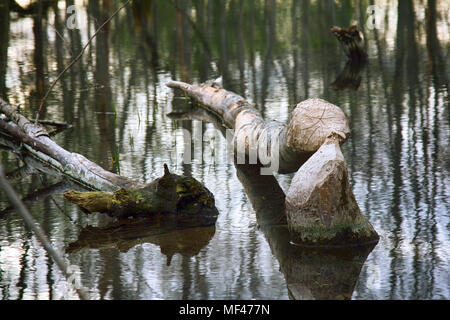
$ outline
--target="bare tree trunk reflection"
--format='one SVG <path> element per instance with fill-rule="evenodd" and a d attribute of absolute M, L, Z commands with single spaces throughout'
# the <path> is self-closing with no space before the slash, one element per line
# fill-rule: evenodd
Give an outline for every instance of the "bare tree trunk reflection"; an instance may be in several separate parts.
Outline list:
<path fill-rule="evenodd" d="M 273 57 L 273 49 L 276 45 L 276 4 L 275 0 L 265 0 L 265 16 L 267 20 L 265 32 L 266 32 L 266 51 L 264 56 L 263 67 L 263 72 L 261 82 L 261 87 L 260 110 L 263 117 L 265 116 L 265 105 L 268 93 L 269 81 L 273 67 L 274 62 Z"/>
<path fill-rule="evenodd" d="M 302 73 L 304 93 L 303 99 L 307 99 L 309 96 L 310 79 L 309 76 L 309 29 L 308 31 L 309 21 L 308 17 L 309 13 L 309 0 L 303 0 L 301 8 L 301 21 L 302 19 L 301 28 L 301 53 L 303 64 Z"/>
<path fill-rule="evenodd" d="M 393 299 L 398 294 L 397 290 L 403 289 L 397 282 L 398 277 L 397 273 L 402 260 L 394 252 L 398 250 L 402 240 L 402 229 L 401 225 L 404 217 L 400 214 L 401 196 L 403 181 L 401 166 L 403 152 L 402 143 L 402 131 L 403 97 L 404 91 L 403 74 L 405 59 L 405 55 L 412 53 L 407 50 L 411 45 L 410 41 L 415 41 L 414 30 L 414 10 L 411 1 L 398 1 L 398 17 L 396 41 L 395 66 L 394 80 L 392 90 L 393 97 L 394 121 L 392 131 L 394 131 L 394 139 L 391 144 L 392 165 L 393 169 L 392 178 L 394 187 L 392 197 L 391 211 L 394 221 L 394 230 L 392 230 L 393 246 L 391 250 L 391 272 L 390 277 L 391 287 L 390 298 Z"/>
<path fill-rule="evenodd" d="M 63 22 L 61 21 L 60 12 L 56 3 L 53 7 L 54 16 L 55 32 L 56 33 L 55 37 L 56 57 L 58 75 L 62 73 L 65 67 L 64 56 L 64 32 L 65 30 Z M 73 92 L 71 89 L 69 92 L 67 85 L 67 79 L 63 76 L 59 81 L 61 86 L 62 92 L 64 115 L 64 121 L 72 121 L 73 117 Z"/>
<path fill-rule="evenodd" d="M 430 72 L 436 82 L 437 87 L 441 86 L 447 89 L 447 97 L 450 93 L 448 77 L 447 76 L 445 59 L 443 57 L 442 51 L 437 35 L 437 21 L 436 0 L 427 0 L 426 21 L 426 44 L 428 55 Z"/>
<path fill-rule="evenodd" d="M 228 68 L 229 66 L 228 51 L 227 30 L 226 15 L 227 17 L 227 10 L 226 6 L 227 0 L 221 0 L 220 3 L 220 61 L 219 63 L 220 71 L 223 81 L 223 86 L 229 88 L 233 88 Z"/>
<path fill-rule="evenodd" d="M 100 139 L 99 146 L 100 156 L 102 159 L 102 165 L 106 167 L 110 166 L 111 160 L 117 152 L 115 144 L 115 110 L 112 106 L 112 96 L 110 84 L 109 63 L 109 34 L 110 26 L 108 24 L 100 31 L 96 38 L 95 51 L 95 65 L 94 78 L 96 83 L 95 90 L 95 109 L 97 113 L 97 117 L 100 133 L 98 136 Z M 109 16 L 111 9 L 111 0 L 102 0 L 100 8 L 100 2 L 96 1 L 92 1 L 93 15 L 98 25 L 101 25 Z"/>
<path fill-rule="evenodd" d="M 34 50 L 35 77 L 35 90 L 34 97 L 32 105 L 36 106 L 35 107 L 36 111 L 41 101 L 45 94 L 46 87 L 45 82 L 45 66 L 44 51 L 46 34 L 43 30 L 44 14 L 43 9 L 42 0 L 38 0 L 35 14 L 33 17 Z M 46 105 L 40 110 L 39 118 L 44 120 L 46 113 Z"/>
<path fill-rule="evenodd" d="M 10 26 L 10 14 L 9 1 L 2 1 L 0 4 L 0 66 L 0 97 L 7 101 L 7 90 L 5 81 L 6 77 L 8 57 L 9 38 Z"/>
<path fill-rule="evenodd" d="M 245 58 L 244 35 L 244 0 L 239 0 L 238 21 L 237 25 L 238 27 L 238 43 L 237 47 L 238 47 L 237 53 L 238 59 L 239 72 L 240 88 L 239 93 L 245 98 L 246 85 L 245 76 Z"/>

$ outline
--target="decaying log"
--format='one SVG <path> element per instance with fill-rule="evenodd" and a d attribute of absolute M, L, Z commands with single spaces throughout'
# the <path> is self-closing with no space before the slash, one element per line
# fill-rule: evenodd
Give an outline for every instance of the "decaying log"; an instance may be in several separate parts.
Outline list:
<path fill-rule="evenodd" d="M 362 214 L 349 184 L 347 166 L 339 145 L 339 138 L 330 136 L 321 147 L 296 173 L 286 196 L 286 210 L 289 227 L 292 239 L 295 243 L 315 245 L 338 245 L 361 244 L 378 241 L 379 237 L 369 221 Z"/>
<path fill-rule="evenodd" d="M 70 152 L 62 148 L 49 138 L 47 133 L 43 127 L 30 121 L 4 101 L 0 99 L 0 112 L 6 116 L 8 120 L 0 119 L 0 129 L 2 133 L 7 135 L 8 139 L 21 144 L 27 153 L 40 162 L 58 172 L 65 177 L 80 184 L 86 188 L 98 191 L 90 192 L 69 191 L 64 194 L 66 199 L 78 205 L 85 212 L 97 212 L 104 213 L 117 218 L 163 214 L 167 213 L 183 215 L 196 215 L 217 216 L 218 213 L 214 203 L 214 196 L 202 184 L 193 178 L 180 176 L 170 173 L 166 165 L 164 176 L 146 185 L 108 171 L 102 168 L 79 154 Z"/>
<path fill-rule="evenodd" d="M 330 32 L 334 34 L 340 43 L 345 53 L 350 60 L 355 61 L 363 61 L 367 59 L 367 54 L 364 47 L 364 39 L 362 33 L 358 29 L 356 25 L 353 25 L 345 29 L 336 26 L 330 27 Z"/>
<path fill-rule="evenodd" d="M 252 154 L 264 165 L 270 165 L 272 170 L 284 173 L 293 172 L 316 151 L 330 134 L 339 135 L 341 143 L 346 140 L 350 132 L 347 118 L 340 108 L 324 100 L 316 98 L 306 100 L 298 104 L 294 110 L 288 123 L 286 124 L 275 121 L 265 121 L 258 110 L 242 97 L 235 93 L 208 85 L 192 85 L 177 81 L 169 81 L 166 86 L 180 89 L 205 108 L 219 116 L 226 127 L 234 130 L 234 147 L 238 157 L 242 153 L 248 156 Z"/>
<path fill-rule="evenodd" d="M 206 85 L 195 86 L 180 82 L 171 81 L 167 86 L 181 89 L 206 109 L 216 114 L 227 127 L 234 128 L 234 139 L 256 144 L 261 148 L 269 149 L 270 140 L 263 136 L 270 132 L 280 138 L 280 152 L 288 150 L 289 162 L 296 161 L 302 165 L 293 179 L 285 200 L 285 212 L 292 239 L 296 244 L 320 246 L 375 243 L 379 237 L 370 223 L 361 213 L 349 184 L 346 164 L 339 145 L 349 136 L 348 120 L 338 107 L 319 99 L 309 99 L 298 104 L 287 125 L 271 122 L 265 122 L 257 110 L 241 97 L 231 92 Z M 284 220 L 278 216 L 263 218 L 272 223 Z M 214 118 L 200 114 L 201 118 L 214 120 Z M 311 157 L 305 156 L 306 150 L 311 154 L 316 151 Z M 283 197 L 276 197 L 277 203 Z M 256 211 L 266 212 L 255 208 Z M 267 202 L 275 199 L 266 199 Z M 195 113 L 190 114 L 195 117 Z"/>
<path fill-rule="evenodd" d="M 71 202 L 77 204 L 84 212 L 89 213 L 96 212 L 105 213 L 112 217 L 121 218 L 158 215 L 159 214 L 175 214 L 193 216 L 201 215 L 205 216 L 217 217 L 218 213 L 214 203 L 214 198 L 211 192 L 195 179 L 191 177 L 185 177 L 170 173 L 166 164 L 164 164 L 164 175 L 145 186 L 141 188 L 122 188 L 114 192 L 80 192 L 71 190 L 64 193 L 64 197 Z"/>

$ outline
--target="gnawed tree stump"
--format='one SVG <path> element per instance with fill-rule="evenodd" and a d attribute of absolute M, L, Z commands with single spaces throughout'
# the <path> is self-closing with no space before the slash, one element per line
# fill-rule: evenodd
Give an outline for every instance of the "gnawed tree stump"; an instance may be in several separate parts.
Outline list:
<path fill-rule="evenodd" d="M 330 27 L 330 32 L 334 34 L 340 43 L 345 53 L 350 60 L 355 61 L 363 61 L 367 59 L 367 54 L 364 47 L 364 39 L 362 33 L 358 29 L 356 25 L 353 25 L 345 29 L 336 26 Z"/>
<path fill-rule="evenodd" d="M 274 176 L 264 175 L 259 175 L 256 166 L 242 165 L 236 165 L 237 175 L 243 186 L 256 213 L 257 222 L 261 230 L 265 235 L 273 255 L 277 258 L 280 270 L 284 275 L 290 299 L 316 299 L 320 300 L 329 299 L 351 299 L 353 291 L 365 260 L 376 244 L 371 242 L 364 246 L 339 247 L 312 247 L 293 245 L 290 237 L 290 233 L 286 224 L 285 209 L 285 195 Z"/>
<path fill-rule="evenodd" d="M 279 144 L 279 164 L 281 169 L 300 167 L 291 183 L 286 199 L 286 212 L 288 225 L 293 241 L 299 244 L 316 245 L 338 245 L 361 244 L 378 241 L 378 236 L 369 221 L 361 214 L 349 184 L 346 164 L 339 145 L 348 137 L 350 132 L 347 118 L 339 107 L 320 99 L 309 99 L 298 104 L 294 110 L 287 125 L 272 121 L 265 121 L 257 110 L 241 96 L 223 89 L 207 85 L 192 85 L 171 80 L 167 85 L 182 90 L 201 106 L 217 115 L 228 128 L 234 129 L 234 141 L 245 145 L 245 154 L 250 153 L 252 148 L 274 151 L 271 147 L 276 140 Z M 264 165 L 264 161 L 259 161 Z"/>
<path fill-rule="evenodd" d="M 349 184 L 347 166 L 339 145 L 339 139 L 331 135 L 319 149 L 296 173 L 286 196 L 286 209 L 288 224 L 294 243 L 316 245 L 338 245 L 361 244 L 378 241 L 378 235 L 368 220 L 362 214 Z"/>

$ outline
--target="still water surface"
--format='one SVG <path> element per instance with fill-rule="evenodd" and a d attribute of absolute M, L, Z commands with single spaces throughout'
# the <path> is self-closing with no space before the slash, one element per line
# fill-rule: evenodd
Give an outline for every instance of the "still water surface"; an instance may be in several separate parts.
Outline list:
<path fill-rule="evenodd" d="M 54 138 L 65 149 L 82 154 L 106 168 L 146 183 L 162 175 L 164 162 L 177 174 L 191 175 L 206 185 L 215 196 L 220 214 L 215 226 L 188 234 L 170 234 L 166 237 L 150 237 L 120 246 L 108 241 L 99 248 L 85 249 L 65 254 L 69 263 L 79 266 L 82 282 L 97 299 L 288 299 L 292 293 L 287 284 L 292 282 L 312 297 L 367 299 L 450 299 L 450 132 L 449 97 L 450 3 L 446 1 L 374 1 L 383 14 L 382 24 L 376 29 L 367 29 L 366 11 L 369 1 L 265 1 L 222 0 L 162 1 L 134 1 L 115 17 L 105 30 L 99 34 L 80 60 L 58 83 L 41 113 L 41 118 L 72 123 L 72 127 Z M 224 87 L 238 93 L 255 103 L 265 118 L 285 121 L 297 103 L 311 97 L 320 97 L 340 106 L 349 117 L 352 134 L 343 147 L 355 196 L 362 211 L 381 236 L 380 242 L 347 278 L 341 276 L 348 270 L 340 265 L 326 269 L 334 263 L 329 254 L 320 258 L 299 254 L 284 241 L 283 230 L 266 230 L 257 224 L 254 201 L 248 187 L 233 164 L 222 161 L 212 164 L 200 161 L 198 155 L 209 151 L 210 143 L 193 146 L 192 154 L 198 157 L 190 164 L 177 163 L 173 152 L 183 152 L 182 137 L 176 129 L 185 128 L 194 134 L 214 128 L 212 124 L 169 117 L 169 112 L 189 109 L 189 102 L 165 87 L 169 78 L 196 83 L 220 76 Z M 94 30 L 123 2 L 119 1 L 67 1 L 48 6 L 46 1 L 35 1 L 32 9 L 22 14 L 2 1 L 0 12 L 0 94 L 12 104 L 20 104 L 24 114 L 32 117 L 51 82 L 77 54 Z M 4 218 L 0 220 L 0 298 L 5 299 L 60 299 L 65 293 L 65 281 L 57 267 L 17 214 L 10 210 L 4 194 L 0 192 L 0 204 Z M 15 189 L 24 197 L 33 216 L 42 226 L 55 247 L 62 251 L 75 241 L 84 227 L 105 225 L 105 218 L 84 215 L 77 207 L 63 200 L 61 193 L 70 186 L 57 177 L 41 174 L 14 175 L 24 165 L 11 151 L 1 151 L 1 158 Z M 348 26 L 354 21 L 363 27 L 369 58 L 368 63 L 348 76 L 345 56 L 337 41 L 328 31 L 331 25 Z M 74 4 L 78 7 L 79 29 L 67 29 L 66 7 Z M 303 275 L 312 273 L 332 273 L 321 283 L 312 285 L 312 280 Z M 277 175 L 278 184 L 286 191 L 293 175 Z M 225 140 L 221 137 L 215 141 L 215 151 L 224 154 Z M 273 199 L 265 199 L 269 208 Z"/>

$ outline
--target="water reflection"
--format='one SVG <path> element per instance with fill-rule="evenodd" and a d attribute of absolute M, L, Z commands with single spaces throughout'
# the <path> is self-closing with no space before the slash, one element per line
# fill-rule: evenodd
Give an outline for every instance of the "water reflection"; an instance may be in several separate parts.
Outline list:
<path fill-rule="evenodd" d="M 278 259 L 281 271 L 285 276 L 289 297 L 296 300 L 311 299 L 323 300 L 328 299 L 350 299 L 364 263 L 376 244 L 346 248 L 315 248 L 301 247 L 291 244 L 286 222 L 285 211 L 284 193 L 273 176 L 259 176 L 259 168 L 253 166 L 237 165 L 237 176 L 243 185 L 257 216 L 257 221 L 269 244 L 273 255 Z M 266 202 L 270 198 L 270 205 Z"/>
<path fill-rule="evenodd" d="M 159 246 L 162 253 L 167 256 L 167 265 L 169 266 L 173 255 L 177 253 L 185 257 L 192 257 L 196 255 L 209 243 L 215 232 L 214 221 L 199 221 L 199 219 L 181 219 L 174 217 L 153 217 L 149 218 L 139 218 L 113 222 L 103 227 L 93 227 L 89 226 L 82 229 L 76 241 L 68 245 L 66 249 L 66 253 L 75 253 L 81 250 L 90 249 L 96 249 L 115 248 L 121 252 L 126 252 L 136 245 L 146 243 L 151 243 Z"/>
<path fill-rule="evenodd" d="M 450 298 L 448 271 L 450 255 L 449 213 L 450 131 L 448 101 L 449 4 L 444 1 L 286 1 L 201 0 L 135 1 L 114 18 L 106 31 L 100 34 L 73 68 L 57 84 L 41 113 L 47 119 L 72 123 L 74 127 L 54 137 L 64 148 L 84 155 L 106 168 L 146 183 L 157 177 L 165 162 L 178 173 L 194 176 L 214 193 L 220 213 L 212 239 L 194 256 L 174 255 L 169 268 L 159 246 L 148 242 L 136 245 L 123 254 L 112 248 L 85 250 L 67 255 L 70 262 L 81 266 L 83 281 L 97 298 L 151 298 L 255 298 L 286 299 L 300 291 L 289 284 L 304 283 L 315 297 L 325 297 L 307 282 L 308 267 L 299 267 L 297 259 L 315 261 L 309 253 L 292 253 L 292 264 L 283 260 L 263 225 L 258 229 L 260 210 L 251 197 L 239 168 L 227 163 L 205 164 L 198 160 L 190 164 L 176 163 L 170 155 L 175 148 L 183 150 L 182 138 L 173 143 L 177 128 L 186 128 L 193 134 L 212 127 L 199 120 L 169 118 L 167 114 L 185 107 L 186 103 L 163 85 L 171 78 L 192 82 L 200 82 L 223 75 L 224 87 L 254 101 L 266 118 L 285 121 L 296 103 L 310 97 L 320 97 L 340 106 L 350 118 L 352 137 L 342 146 L 349 168 L 349 178 L 359 205 L 381 236 L 380 242 L 366 259 L 362 253 L 352 269 L 359 279 L 346 279 L 347 287 L 333 290 L 348 298 L 353 287 L 353 299 L 412 298 L 427 299 Z M 79 29 L 66 29 L 66 6 L 79 1 L 32 1 L 32 7 L 21 10 L 10 1 L 0 1 L 0 94 L 34 119 L 42 93 L 78 52 L 99 24 L 123 2 L 114 0 L 86 1 L 81 4 Z M 57 298 L 61 274 L 14 213 L 9 212 L 6 219 L 0 220 L 0 295 L 2 299 Z M 61 250 L 77 240 L 84 226 L 100 227 L 106 223 L 100 217 L 87 217 L 57 194 L 27 203 L 34 217 L 42 224 L 55 246 Z M 346 57 L 329 30 L 330 25 L 345 27 L 358 22 L 364 34 L 369 58 L 365 66 L 346 79 L 352 79 L 345 90 L 334 90 L 333 85 L 346 67 Z M 17 171 L 24 163 L 9 150 L 0 152 L 2 162 L 14 181 L 14 188 L 24 196 L 61 182 L 55 176 Z M 368 30 L 365 25 L 366 9 L 371 3 L 385 11 L 383 29 Z M 290 175 L 276 175 L 279 188 L 286 190 L 290 182 Z M 368 286 L 374 269 L 379 276 L 378 287 Z M 261 207 L 275 205 L 279 200 L 270 195 L 270 200 L 260 203 Z M 226 143 L 221 139 L 215 143 L 217 152 L 223 152 Z M 205 143 L 190 150 L 195 154 L 210 147 Z M 10 206 L 0 193 L 1 210 Z"/>
<path fill-rule="evenodd" d="M 344 68 L 331 85 L 332 88 L 336 90 L 343 90 L 348 88 L 353 90 L 357 90 L 361 84 L 362 78 L 361 73 L 365 65 L 365 62 L 362 62 L 350 60 L 346 64 Z"/>

